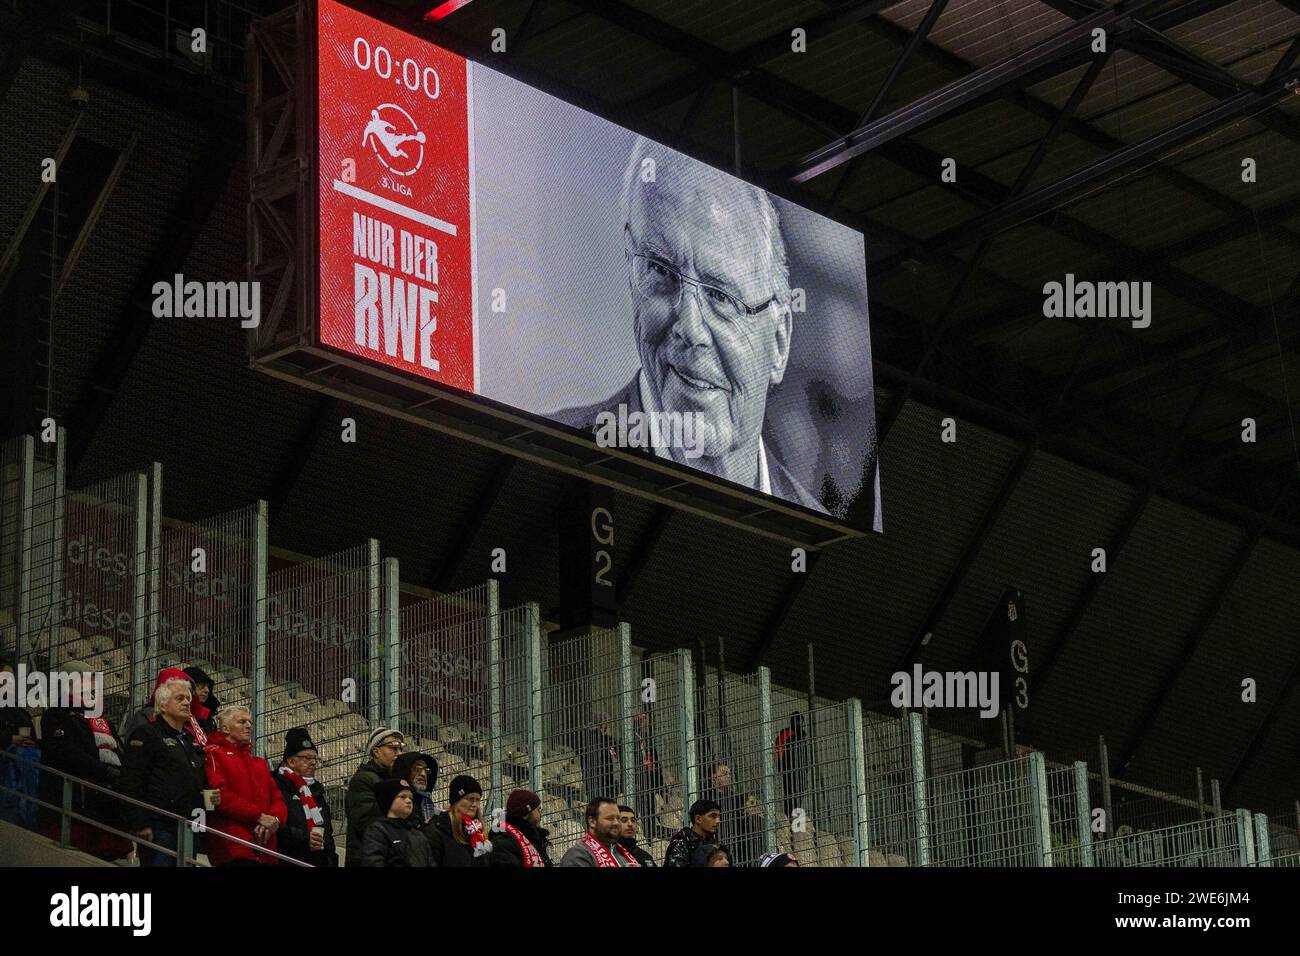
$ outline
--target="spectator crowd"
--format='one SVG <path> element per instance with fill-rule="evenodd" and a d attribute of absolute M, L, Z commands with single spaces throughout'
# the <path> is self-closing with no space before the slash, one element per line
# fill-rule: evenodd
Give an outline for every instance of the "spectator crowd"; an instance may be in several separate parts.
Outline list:
<path fill-rule="evenodd" d="M 339 866 L 334 823 L 323 785 L 316 778 L 320 750 L 305 727 L 288 730 L 277 766 L 253 753 L 253 718 L 247 706 L 220 704 L 213 679 L 199 668 L 160 670 L 147 705 L 124 718 L 120 733 L 106 716 L 93 716 L 76 700 L 44 712 L 39 737 L 32 718 L 20 709 L 0 710 L 0 748 L 97 786 L 70 785 L 71 810 L 87 819 L 71 821 L 71 845 L 104 859 L 122 859 L 137 849 L 141 866 L 175 866 L 182 832 L 191 824 L 195 852 L 205 852 L 212 866 L 306 865 Z M 672 834 L 661 862 L 642 846 L 637 809 L 614 799 L 618 753 L 606 719 L 589 726 L 582 750 L 586 781 L 593 796 L 585 807 L 585 830 L 571 846 L 554 847 L 542 817 L 542 798 L 528 788 L 513 789 L 498 817 L 485 819 L 482 784 L 469 774 L 458 774 L 444 790 L 437 790 L 439 763 L 429 754 L 408 751 L 404 734 L 383 726 L 369 734 L 363 760 L 347 784 L 345 862 L 348 867 L 709 867 L 733 865 L 732 850 L 722 842 L 724 817 L 743 859 L 758 859 L 762 838 L 761 808 L 755 799 L 735 792 L 728 760 L 715 762 L 702 798 L 690 805 L 686 825 Z M 636 728 L 640 776 L 650 784 L 661 772 L 643 727 Z M 64 778 L 57 773 L 40 773 L 40 801 L 54 807 L 64 806 Z M 34 823 L 44 834 L 58 838 L 62 825 L 59 812 L 42 806 Z M 793 854 L 767 854 L 759 866 L 799 866 Z M 778 742 L 781 752 L 794 751 L 800 729 L 796 723 Z M 62 665 L 67 672 L 90 673 L 90 666 L 76 660 Z M 778 758 L 783 773 L 792 778 L 803 769 Z M 446 793 L 445 809 L 438 810 L 436 797 Z"/>

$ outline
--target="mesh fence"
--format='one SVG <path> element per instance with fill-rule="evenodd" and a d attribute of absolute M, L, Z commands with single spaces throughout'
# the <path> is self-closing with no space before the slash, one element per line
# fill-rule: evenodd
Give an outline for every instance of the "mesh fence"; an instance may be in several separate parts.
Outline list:
<path fill-rule="evenodd" d="M 763 700 L 764 683 L 758 674 L 739 676 L 709 668 L 702 686 L 697 686 L 694 731 L 691 743 L 700 772 L 700 797 L 716 801 L 722 810 L 718 840 L 731 850 L 733 865 L 749 865 L 758 861 L 776 841 L 775 825 L 767 819 L 765 798 L 770 801 L 774 785 L 770 749 L 770 712 Z"/>
<path fill-rule="evenodd" d="M 342 803 L 343 788 L 361 761 L 373 707 L 377 707 L 381 680 L 380 637 L 380 574 L 377 543 L 373 541 L 335 555 L 276 571 L 267 578 L 268 600 L 264 703 L 256 725 L 262 753 L 279 754 L 286 730 L 296 726 L 306 727 L 317 746 L 322 761 L 317 775 L 325 787 L 337 829 L 345 819 Z M 258 666 L 255 660 L 252 696 L 257 703 Z"/>
<path fill-rule="evenodd" d="M 607 796 L 626 803 L 632 781 L 625 780 L 623 761 L 623 691 L 624 669 L 620 662 L 619 631 L 593 628 L 590 632 L 547 642 L 542 655 L 542 746 L 543 818 L 557 849 L 567 849 L 585 830 L 585 804 L 595 796 Z"/>
<path fill-rule="evenodd" d="M 469 772 L 485 780 L 488 775 L 482 771 L 487 758 L 482 745 L 488 734 L 488 641 L 492 620 L 488 589 L 482 585 L 457 594 L 438 597 L 403 607 L 400 612 L 401 656 L 399 707 L 399 725 L 408 738 L 408 745 L 432 754 L 439 762 L 439 778 L 449 780 L 458 773 Z"/>
<path fill-rule="evenodd" d="M 20 597 L 25 599 L 29 591 L 20 577 L 25 563 L 20 560 L 25 551 L 22 532 L 23 518 L 28 510 L 24 505 L 24 493 L 27 487 L 33 441 L 29 436 L 20 436 L 0 444 L 0 653 L 12 655 L 17 654 L 19 607 Z"/>
<path fill-rule="evenodd" d="M 864 716 L 864 760 L 866 784 L 866 819 L 871 866 L 910 866 L 919 864 L 917 788 L 915 784 L 912 736 L 908 716 L 902 713 L 891 717 L 869 713 Z"/>
<path fill-rule="evenodd" d="M 265 577 L 266 506 L 259 503 L 193 524 L 171 526 L 161 530 L 161 563 L 158 624 L 140 669 L 150 683 L 160 669 L 169 666 L 198 666 L 214 680 L 213 695 L 222 704 L 251 704 L 254 650 L 258 629 L 258 595 Z"/>
<path fill-rule="evenodd" d="M 38 608 L 34 591 L 34 619 L 42 623 L 33 646 L 34 659 L 54 665 L 76 658 L 105 674 L 105 713 L 124 719 L 138 705 L 131 681 L 131 660 L 142 655 L 148 621 L 151 572 L 147 547 L 148 501 L 144 476 L 129 473 L 68 494 L 64 498 L 64 533 L 61 608 Z M 40 592 L 42 597 L 54 594 L 54 587 Z"/>
<path fill-rule="evenodd" d="M 1133 831 L 1160 829 L 1195 822 L 1211 812 L 1211 806 L 1198 804 L 1194 779 L 1194 775 L 1188 775 L 1190 781 L 1162 793 L 1112 778 L 1110 782 L 1114 833 L 1118 834 L 1120 827 L 1126 826 Z"/>
<path fill-rule="evenodd" d="M 1085 764 L 1078 762 L 1071 765 L 1047 764 L 1046 777 L 1049 820 L 1051 865 L 1070 867 L 1093 865 L 1091 820 L 1090 785 Z"/>
<path fill-rule="evenodd" d="M 930 778 L 926 781 L 929 827 L 930 866 L 1033 866 L 1040 864 L 1042 848 L 1034 783 L 1031 779 L 1031 758 L 1020 758 Z"/>
<path fill-rule="evenodd" d="M 1136 867 L 1240 866 L 1246 851 L 1241 815 L 1230 814 L 1199 821 L 1143 831 L 1130 831 L 1127 824 L 1121 825 L 1116 836 L 1093 842 L 1096 865 L 1106 867 Z"/>
<path fill-rule="evenodd" d="M 686 747 L 683 732 L 683 711 L 690 689 L 683 681 L 682 658 L 675 654 L 639 654 L 634 667 L 634 696 L 632 717 L 634 785 L 632 805 L 636 811 L 642 840 L 657 861 L 663 861 L 669 835 L 685 823 L 685 813 L 690 801 L 687 779 L 691 769 L 697 767 L 692 748 Z"/>

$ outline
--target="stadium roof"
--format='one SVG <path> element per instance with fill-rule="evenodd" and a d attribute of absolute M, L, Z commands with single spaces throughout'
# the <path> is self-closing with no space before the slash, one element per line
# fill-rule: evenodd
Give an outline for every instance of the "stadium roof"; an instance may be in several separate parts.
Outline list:
<path fill-rule="evenodd" d="M 1031 630 L 1032 717 L 1024 737 L 1059 758 L 1092 754 L 1100 732 L 1121 775 L 1162 786 L 1200 766 L 1240 801 L 1288 803 L 1300 792 L 1300 485 L 1294 416 L 1300 401 L 1300 95 L 1300 3 L 1284 0 L 1098 3 L 1090 0 L 842 0 L 475 0 L 433 29 L 486 62 L 730 169 L 737 141 L 744 172 L 866 232 L 886 533 L 834 545 L 793 575 L 788 546 L 619 494 L 616 544 L 620 595 L 637 644 L 658 649 L 724 640 L 730 668 L 771 665 L 776 682 L 803 687 L 807 642 L 816 646 L 818 693 L 883 700 L 893 671 L 917 659 L 938 670 L 973 666 L 980 629 L 1005 584 L 1024 588 Z M 173 1 L 169 22 L 142 6 L 91 3 L 39 3 L 0 13 L 0 126 L 27 134 L 0 137 L 0 235 L 14 235 L 32 198 L 41 157 L 54 155 L 75 117 L 67 95 L 80 74 L 90 94 L 69 154 L 108 195 L 67 193 L 72 217 L 94 225 L 58 298 L 51 411 L 68 428 L 72 487 L 155 459 L 165 463 L 164 513 L 188 519 L 268 498 L 275 546 L 320 555 L 375 535 L 401 563 L 403 581 L 443 591 L 483 579 L 492 547 L 506 547 L 505 600 L 558 604 L 554 505 L 565 476 L 271 380 L 251 370 L 236 326 L 151 317 L 148 290 L 158 278 L 236 279 L 243 275 L 248 178 L 243 141 L 242 45 L 249 15 L 284 5 L 211 1 L 214 51 L 207 70 L 158 43 L 204 7 Z M 1142 330 L 1123 322 L 1043 317 L 1042 285 L 1067 273 L 1105 280 L 1151 280 L 1158 320 Z M 362 441 L 348 446 L 331 438 L 343 413 L 357 417 Z M 939 421 L 959 419 L 959 442 L 939 442 Z M 20 268 L 5 278 L 4 296 L 34 280 Z M 1242 703 L 1241 680 L 1258 681 L 1259 702 Z M 507 53 L 489 51 L 493 28 L 507 31 Z M 943 158 L 957 159 L 956 183 L 938 178 Z M 1090 50 L 1096 25 L 1107 30 L 1107 54 Z M 1107 549 L 1107 573 L 1090 571 L 1095 547 Z M 806 30 L 807 53 L 791 50 L 793 27 Z M 1256 419 L 1258 441 L 1240 440 L 1245 417 Z M 1244 158 L 1255 160 L 1257 181 L 1243 182 Z"/>

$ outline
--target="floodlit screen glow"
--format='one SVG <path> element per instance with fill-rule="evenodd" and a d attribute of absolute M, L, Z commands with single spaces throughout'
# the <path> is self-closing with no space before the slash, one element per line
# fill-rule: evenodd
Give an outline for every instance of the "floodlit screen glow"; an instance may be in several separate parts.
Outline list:
<path fill-rule="evenodd" d="M 596 444 L 660 456 L 709 476 L 843 521 L 859 496 L 854 522 L 880 531 L 879 483 L 863 234 L 504 75 L 330 0 L 319 0 L 319 339 L 322 344 L 431 382 L 483 396 L 587 434 Z"/>

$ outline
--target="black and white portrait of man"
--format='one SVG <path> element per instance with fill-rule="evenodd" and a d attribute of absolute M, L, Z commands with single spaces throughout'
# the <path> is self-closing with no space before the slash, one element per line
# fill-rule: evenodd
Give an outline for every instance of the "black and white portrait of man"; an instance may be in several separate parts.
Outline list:
<path fill-rule="evenodd" d="M 547 417 L 578 428 L 596 430 L 601 413 L 647 413 L 655 453 L 741 485 L 818 510 L 824 510 L 765 444 L 762 434 L 770 390 L 781 383 L 788 362 L 794 325 L 785 249 L 776 208 L 765 192 L 676 152 L 662 150 L 638 136 L 628 162 L 623 185 L 623 239 L 633 334 L 641 365 L 625 386 L 601 402 L 558 410 Z M 670 419 L 665 412 L 690 422 L 686 441 L 674 440 L 673 429 L 656 427 Z"/>
<path fill-rule="evenodd" d="M 474 71 L 473 167 L 479 393 L 592 436 L 598 446 L 640 451 L 823 515 L 881 529 L 865 249 L 862 233 L 646 137 L 641 136 L 485 68 Z"/>

